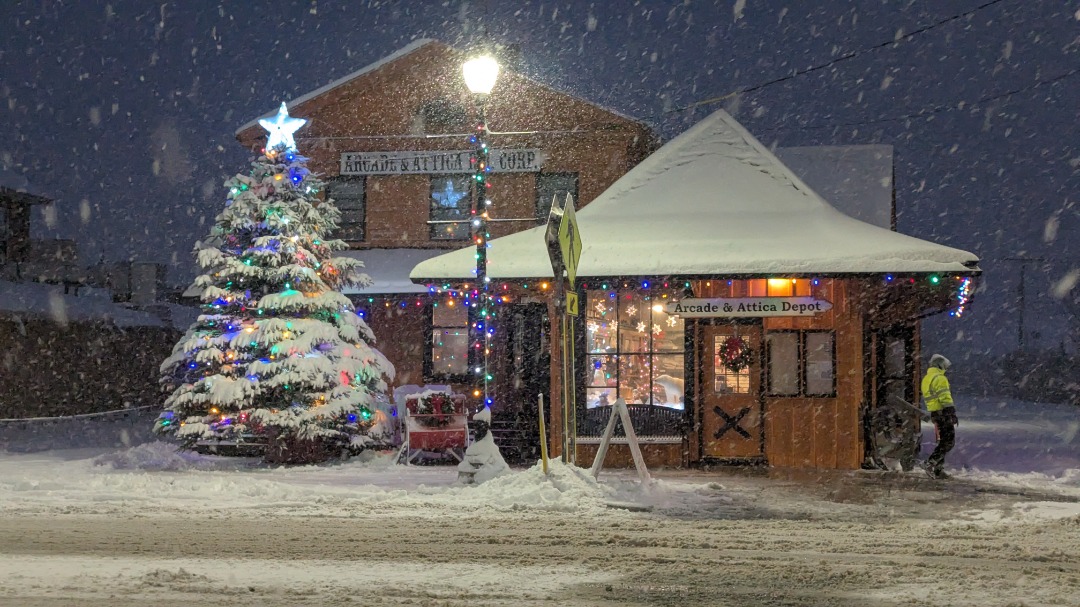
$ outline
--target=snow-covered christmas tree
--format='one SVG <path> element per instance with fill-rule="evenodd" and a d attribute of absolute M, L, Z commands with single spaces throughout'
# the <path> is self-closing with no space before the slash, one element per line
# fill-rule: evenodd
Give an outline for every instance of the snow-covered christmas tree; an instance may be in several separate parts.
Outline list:
<path fill-rule="evenodd" d="M 361 273 L 362 261 L 331 256 L 348 245 L 331 237 L 341 214 L 330 200 L 317 199 L 323 183 L 306 168 L 306 159 L 297 153 L 292 134 L 307 121 L 289 117 L 284 102 L 276 118 L 259 121 L 269 132 L 267 147 L 248 175 L 238 174 L 225 183 L 228 193 L 224 211 L 217 218 L 209 238 L 196 244 L 197 261 L 203 272 L 193 284 L 202 291 L 203 311 L 161 366 L 162 382 L 171 390 L 154 430 L 177 437 L 188 448 L 201 440 L 266 439 L 277 461 L 310 461 L 364 445 L 378 396 L 385 393 L 394 371 L 390 362 L 374 347 L 374 335 L 339 288 L 370 285 L 370 277 Z M 281 455 L 280 449 L 291 449 L 294 453 Z"/>

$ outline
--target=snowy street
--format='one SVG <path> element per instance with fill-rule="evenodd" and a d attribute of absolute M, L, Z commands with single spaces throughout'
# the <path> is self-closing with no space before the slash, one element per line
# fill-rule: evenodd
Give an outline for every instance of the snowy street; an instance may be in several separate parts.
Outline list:
<path fill-rule="evenodd" d="M 329 466 L 268 468 L 249 460 L 177 454 L 165 443 L 147 443 L 126 449 L 57 450 L 0 455 L 0 604 L 21 606 L 234 605 L 908 605 L 1073 605 L 1080 594 L 1080 450 L 1075 447 L 1075 411 L 1062 406 L 975 399 L 961 409 L 960 446 L 950 460 L 953 481 L 933 481 L 920 474 L 866 472 L 654 471 L 655 487 L 645 492 L 631 471 L 603 471 L 597 483 L 585 472 L 554 463 L 548 479 L 535 467 L 473 487 L 456 486 L 453 467 L 395 466 L 385 454 Z"/>

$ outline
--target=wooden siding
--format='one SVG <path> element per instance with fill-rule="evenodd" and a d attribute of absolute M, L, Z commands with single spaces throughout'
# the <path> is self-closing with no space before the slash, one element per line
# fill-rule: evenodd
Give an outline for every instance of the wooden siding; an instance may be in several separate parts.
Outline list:
<path fill-rule="evenodd" d="M 823 291 L 819 294 L 833 303 L 833 309 L 816 317 L 780 318 L 764 318 L 765 331 L 780 329 L 835 329 L 836 397 L 765 397 L 765 444 L 768 463 L 773 467 L 858 469 L 862 464 L 863 442 L 859 411 L 863 395 L 863 344 L 861 315 L 855 301 L 858 288 L 852 281 L 843 279 L 821 280 Z"/>
<path fill-rule="evenodd" d="M 647 468 L 683 468 L 688 461 L 689 453 L 685 444 L 673 443 L 646 443 L 640 445 L 643 458 Z M 634 468 L 634 464 L 629 447 L 625 444 L 610 444 L 604 463 L 604 468 Z M 585 468 L 591 467 L 598 449 L 598 444 L 578 444 L 577 449 L 577 466 Z"/>

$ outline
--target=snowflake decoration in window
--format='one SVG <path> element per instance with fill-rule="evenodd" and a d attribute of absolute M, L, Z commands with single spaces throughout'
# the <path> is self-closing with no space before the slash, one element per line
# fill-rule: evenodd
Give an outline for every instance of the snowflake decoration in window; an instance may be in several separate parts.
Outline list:
<path fill-rule="evenodd" d="M 645 322 L 641 321 L 639 321 L 636 326 L 637 331 L 640 333 L 645 333 L 646 331 L 647 326 Z"/>
<path fill-rule="evenodd" d="M 626 308 L 626 312 L 628 316 L 636 316 L 637 314 L 637 308 L 635 305 L 631 304 Z"/>
<path fill-rule="evenodd" d="M 659 324 L 653 324 L 652 327 L 652 333 L 655 335 L 660 335 L 663 331 L 663 330 Z"/>
<path fill-rule="evenodd" d="M 670 327 L 674 327 L 677 325 L 678 319 L 674 316 L 669 316 L 666 321 L 667 325 Z"/>
<path fill-rule="evenodd" d="M 459 192 L 454 189 L 454 179 L 446 179 L 443 191 L 432 192 L 431 196 L 438 204 L 441 208 L 458 208 L 458 202 L 467 196 L 469 192 Z"/>
<path fill-rule="evenodd" d="M 606 315 L 608 309 L 602 301 L 597 301 L 594 307 L 601 315 Z"/>

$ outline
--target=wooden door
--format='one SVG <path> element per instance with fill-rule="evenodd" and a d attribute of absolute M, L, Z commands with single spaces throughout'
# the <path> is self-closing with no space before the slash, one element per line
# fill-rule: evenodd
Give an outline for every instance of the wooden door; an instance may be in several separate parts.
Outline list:
<path fill-rule="evenodd" d="M 740 324 L 703 325 L 702 350 L 700 354 L 702 377 L 700 394 L 702 455 L 707 458 L 737 459 L 763 457 L 763 438 L 761 384 L 761 326 Z M 749 364 L 736 372 L 723 364 L 722 353 L 732 345 L 727 340 L 740 337 L 751 350 Z"/>

